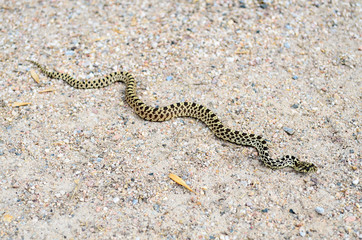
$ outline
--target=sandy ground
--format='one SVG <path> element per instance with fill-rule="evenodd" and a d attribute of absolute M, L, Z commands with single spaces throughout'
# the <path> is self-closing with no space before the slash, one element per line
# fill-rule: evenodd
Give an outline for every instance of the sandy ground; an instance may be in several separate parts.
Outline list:
<path fill-rule="evenodd" d="M 361 4 L 355 1 L 267 1 L 260 5 L 255 1 L 111 1 L 106 4 L 95 1 L 3 1 L 0 5 L 1 30 L 0 127 L 0 239 L 310 239 L 361 239 L 361 150 L 360 146 L 361 96 Z M 91 90 L 76 90 L 61 81 L 47 78 L 25 59 L 33 59 L 53 69 L 84 79 L 93 79 L 121 69 L 132 72 L 138 81 L 140 97 L 151 106 L 162 106 L 181 101 L 194 101 L 212 109 L 226 125 L 238 130 L 262 135 L 270 141 L 273 156 L 293 154 L 320 167 L 317 173 L 299 174 L 290 169 L 271 171 L 259 161 L 255 150 L 227 143 L 216 138 L 201 122 L 191 119 L 176 119 L 162 123 L 147 122 L 139 118 L 125 102 L 123 84 L 119 83 L 103 89 Z M 188 191 L 168 178 L 170 172 L 180 176 L 197 194 Z M 39 74 L 41 83 L 37 84 L 29 75 L 32 68 Z M 30 102 L 27 106 L 14 107 L 15 102 Z"/>

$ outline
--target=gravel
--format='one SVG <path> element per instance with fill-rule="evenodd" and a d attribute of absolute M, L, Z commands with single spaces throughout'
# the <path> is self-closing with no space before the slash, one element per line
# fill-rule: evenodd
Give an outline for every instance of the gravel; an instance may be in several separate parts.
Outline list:
<path fill-rule="evenodd" d="M 357 239 L 360 235 L 360 211 L 361 199 L 359 181 L 361 175 L 360 130 L 360 85 L 362 49 L 358 15 L 361 9 L 359 1 L 300 1 L 296 4 L 291 1 L 157 1 L 40 1 L 8 1 L 0 7 L 1 32 L 0 99 L 0 205 L 1 211 L 0 238 L 9 239 L 292 239 L 304 236 L 313 239 Z M 236 130 L 261 135 L 268 141 L 271 156 L 295 155 L 301 160 L 315 163 L 319 168 L 317 173 L 299 174 L 290 169 L 271 170 L 261 163 L 254 149 L 235 145 L 219 140 L 200 122 L 190 118 L 176 119 L 165 122 L 148 122 L 136 116 L 125 100 L 125 86 L 120 82 L 102 89 L 76 90 L 61 81 L 47 78 L 26 59 L 36 60 L 47 67 L 80 79 L 98 78 L 115 71 L 128 71 L 136 78 L 139 98 L 155 107 L 183 101 L 193 101 L 208 107 L 227 125 Z M 190 192 L 168 178 L 171 172 L 186 179 L 188 184 L 197 194 Z M 39 75 L 40 83 L 36 83 L 30 75 L 32 69 Z M 294 134 L 285 134 L 283 127 L 288 127 Z M 15 103 L 28 103 L 17 107 Z"/>

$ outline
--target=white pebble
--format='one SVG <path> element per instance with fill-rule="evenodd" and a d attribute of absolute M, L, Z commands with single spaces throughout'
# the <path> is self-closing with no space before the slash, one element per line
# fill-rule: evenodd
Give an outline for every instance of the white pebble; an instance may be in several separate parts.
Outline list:
<path fill-rule="evenodd" d="M 233 57 L 229 57 L 225 59 L 229 62 L 234 62 L 234 58 Z"/>
<path fill-rule="evenodd" d="M 306 236 L 306 232 L 302 227 L 299 232 L 300 236 L 305 237 Z"/>
<path fill-rule="evenodd" d="M 353 186 L 354 185 L 358 185 L 359 181 L 359 179 L 356 179 L 352 181 Z"/>
<path fill-rule="evenodd" d="M 323 209 L 325 208 L 320 207 L 316 207 L 315 210 L 318 214 L 323 215 L 325 210 Z"/>

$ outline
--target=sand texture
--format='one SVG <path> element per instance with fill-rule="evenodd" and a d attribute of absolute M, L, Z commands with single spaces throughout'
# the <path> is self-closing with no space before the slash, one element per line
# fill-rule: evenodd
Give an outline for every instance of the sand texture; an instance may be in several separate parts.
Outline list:
<path fill-rule="evenodd" d="M 361 214 L 362 197 L 361 192 L 361 57 L 362 53 L 361 30 L 361 3 L 357 1 L 217 1 L 210 0 L 168 1 L 147 0 L 137 1 L 1 1 L 0 4 L 0 235 L 1 239 L 302 239 L 362 239 Z M 318 172 L 300 175 L 291 169 L 271 170 L 262 164 L 255 149 L 231 144 L 219 139 L 200 121 L 188 118 L 180 118 L 160 123 L 148 122 L 138 117 L 125 101 L 125 86 L 119 82 L 106 88 L 81 90 L 72 88 L 62 81 L 48 78 L 26 59 L 35 60 L 53 70 L 69 74 L 80 79 L 94 79 L 119 70 L 130 71 L 138 81 L 138 94 L 143 101 L 152 106 L 163 106 L 182 101 L 196 102 L 210 108 L 228 126 L 236 130 L 262 135 L 270 142 L 271 154 L 275 157 L 290 154 L 318 165 Z M 170 172 L 181 177 L 196 194 L 177 184 L 169 178 Z M 31 75 L 40 77 L 38 84 Z"/>

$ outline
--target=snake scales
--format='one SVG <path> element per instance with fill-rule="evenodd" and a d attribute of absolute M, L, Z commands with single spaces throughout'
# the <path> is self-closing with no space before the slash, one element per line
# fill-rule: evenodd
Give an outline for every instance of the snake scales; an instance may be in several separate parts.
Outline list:
<path fill-rule="evenodd" d="M 239 145 L 254 147 L 258 151 L 261 161 L 268 167 L 272 169 L 277 169 L 290 167 L 299 172 L 307 173 L 316 171 L 317 167 L 312 163 L 301 161 L 294 156 L 288 155 L 275 159 L 270 157 L 266 140 L 259 136 L 252 134 L 244 133 L 225 127 L 215 114 L 209 109 L 199 104 L 191 102 L 184 102 L 172 104 L 168 106 L 156 108 L 147 105 L 140 100 L 136 93 L 136 81 L 130 73 L 121 71 L 112 73 L 102 78 L 94 80 L 81 81 L 74 78 L 68 74 L 47 71 L 45 67 L 34 61 L 28 60 L 37 66 L 47 76 L 51 78 L 63 80 L 73 87 L 81 89 L 102 88 L 119 81 L 126 84 L 126 99 L 128 103 L 141 118 L 150 121 L 156 121 L 160 122 L 169 120 L 176 117 L 191 117 L 199 120 L 206 124 L 209 128 L 217 137 L 229 142 Z"/>

